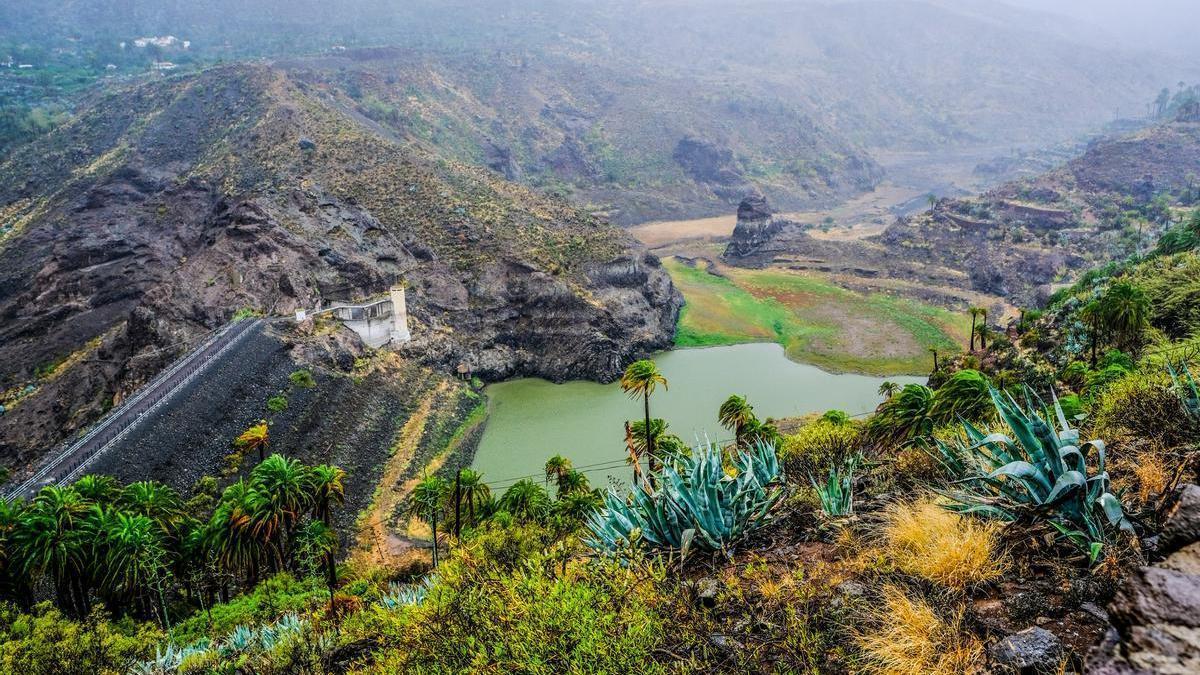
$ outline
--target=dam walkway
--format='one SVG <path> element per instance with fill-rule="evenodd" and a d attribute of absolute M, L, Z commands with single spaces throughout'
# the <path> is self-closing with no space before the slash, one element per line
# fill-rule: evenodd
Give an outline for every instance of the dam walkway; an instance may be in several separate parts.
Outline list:
<path fill-rule="evenodd" d="M 260 328 L 264 320 L 260 318 L 249 318 L 231 322 L 213 332 L 195 348 L 183 355 L 75 440 L 69 441 L 61 451 L 48 459 L 26 480 L 3 494 L 5 500 L 34 496 L 42 487 L 69 483 L 79 478 L 96 459 L 108 451 L 155 410 L 170 400 L 189 383 L 247 336 Z"/>

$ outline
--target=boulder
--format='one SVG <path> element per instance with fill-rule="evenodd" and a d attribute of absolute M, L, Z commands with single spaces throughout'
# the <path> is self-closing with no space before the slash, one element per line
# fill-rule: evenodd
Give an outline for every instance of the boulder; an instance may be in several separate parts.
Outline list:
<path fill-rule="evenodd" d="M 1108 608 L 1115 630 L 1115 639 L 1107 641 L 1093 652 L 1089 664 L 1089 672 L 1182 674 L 1200 672 L 1200 489 L 1195 484 L 1181 487 L 1158 542 L 1158 552 L 1167 556 L 1160 564 L 1138 568 L 1122 585 Z"/>
<path fill-rule="evenodd" d="M 1057 669 L 1062 656 L 1062 644 L 1055 634 L 1041 627 L 1032 627 L 1006 637 L 993 645 L 988 651 L 993 664 L 1004 670 L 1025 673 L 1051 672 Z"/>

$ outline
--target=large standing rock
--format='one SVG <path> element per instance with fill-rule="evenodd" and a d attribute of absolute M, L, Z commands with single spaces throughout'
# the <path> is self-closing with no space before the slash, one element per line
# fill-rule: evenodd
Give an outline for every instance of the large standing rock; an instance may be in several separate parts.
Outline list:
<path fill-rule="evenodd" d="M 1110 675 L 1133 673 L 1183 674 L 1200 672 L 1200 558 L 1200 486 L 1187 485 L 1181 488 L 1159 541 L 1159 552 L 1168 557 L 1157 565 L 1140 567 L 1125 582 L 1109 606 L 1117 639 L 1103 645 L 1093 653 L 1088 671 Z"/>

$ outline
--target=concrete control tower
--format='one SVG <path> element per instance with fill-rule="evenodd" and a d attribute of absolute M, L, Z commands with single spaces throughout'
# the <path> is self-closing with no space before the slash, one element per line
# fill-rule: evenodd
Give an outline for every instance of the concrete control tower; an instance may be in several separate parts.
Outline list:
<path fill-rule="evenodd" d="M 393 342 L 406 342 L 412 339 L 408 326 L 408 321 L 406 303 L 405 288 L 401 286 L 397 286 L 390 289 L 390 296 L 392 303 L 392 310 L 393 326 L 391 332 L 391 338 Z"/>

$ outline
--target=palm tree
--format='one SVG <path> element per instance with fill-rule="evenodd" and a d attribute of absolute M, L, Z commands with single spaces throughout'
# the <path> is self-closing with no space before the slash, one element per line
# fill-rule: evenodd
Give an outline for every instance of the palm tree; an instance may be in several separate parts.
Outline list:
<path fill-rule="evenodd" d="M 244 453 L 257 450 L 258 454 L 258 459 L 260 463 L 264 460 L 265 451 L 269 443 L 269 429 L 266 421 L 262 420 L 257 424 L 250 427 L 237 438 L 234 442 L 235 447 Z"/>
<path fill-rule="evenodd" d="M 558 454 L 557 454 L 547 460 L 544 466 L 545 475 L 547 484 L 553 478 L 556 482 L 561 480 L 563 475 L 572 469 L 572 465 L 571 461 Z"/>
<path fill-rule="evenodd" d="M 482 474 L 471 469 L 461 469 L 459 476 L 460 499 L 467 509 L 468 522 L 475 525 L 477 515 L 491 499 L 491 492 L 489 487 L 482 479 Z"/>
<path fill-rule="evenodd" d="M 129 513 L 145 516 L 155 523 L 164 534 L 172 534 L 183 515 L 183 501 L 171 487 L 155 481 L 140 481 L 127 485 L 121 492 L 119 502 L 122 509 Z"/>
<path fill-rule="evenodd" d="M 59 606 L 79 615 L 85 614 L 87 599 L 83 583 L 83 573 L 86 567 L 86 545 L 82 523 L 90 507 L 71 487 L 48 486 L 43 488 L 24 512 L 12 535 L 13 544 L 21 561 L 23 574 L 31 578 L 43 575 L 49 576 L 54 583 Z"/>
<path fill-rule="evenodd" d="M 879 395 L 889 399 L 901 388 L 896 382 L 890 381 L 884 381 L 880 386 L 878 390 Z"/>
<path fill-rule="evenodd" d="M 549 496 L 543 487 L 531 480 L 526 479 L 517 482 L 508 488 L 500 499 L 499 507 L 517 518 L 524 521 L 538 520 L 546 514 L 551 504 Z"/>
<path fill-rule="evenodd" d="M 1150 300 L 1146 293 L 1139 287 L 1127 281 L 1120 281 L 1111 285 L 1101 299 L 1103 317 L 1109 329 L 1119 336 L 1123 347 L 1135 355 L 1140 348 L 1141 332 L 1147 324 L 1150 311 Z"/>
<path fill-rule="evenodd" d="M 686 444 L 678 437 L 668 432 L 668 423 L 660 418 L 653 418 L 651 422 L 649 436 L 653 439 L 654 453 L 654 458 L 659 461 L 673 453 L 686 451 Z M 641 457 L 648 456 L 649 452 L 646 443 L 647 434 L 643 420 L 628 422 L 635 457 Z"/>
<path fill-rule="evenodd" d="M 32 602 L 28 576 L 22 572 L 22 561 L 14 537 L 14 533 L 20 525 L 27 507 L 22 499 L 15 499 L 11 501 L 0 499 L 0 597 L 12 597 L 18 600 L 23 607 L 28 607 Z"/>
<path fill-rule="evenodd" d="M 654 445 L 651 433 L 651 421 L 649 401 L 651 396 L 660 383 L 664 389 L 668 389 L 668 382 L 652 360 L 644 359 L 633 362 L 629 365 L 621 378 L 620 383 L 622 390 L 632 398 L 642 397 L 644 405 L 644 414 L 646 447 L 650 457 L 650 461 L 654 462 Z M 655 467 L 651 467 L 652 475 Z"/>
<path fill-rule="evenodd" d="M 1097 355 L 1100 338 L 1101 325 L 1104 313 L 1102 304 L 1098 300 L 1093 300 L 1080 309 L 1080 316 L 1089 326 L 1090 347 L 1091 353 L 1090 363 L 1092 368 L 1095 368 L 1097 364 Z"/>
<path fill-rule="evenodd" d="M 987 347 L 986 346 L 988 340 L 992 339 L 994 333 L 990 327 L 986 324 L 981 324 L 977 329 L 980 345 L 980 349 L 986 351 Z"/>
<path fill-rule="evenodd" d="M 115 511 L 107 520 L 108 524 L 104 533 L 104 544 L 106 552 L 104 558 L 105 572 L 102 584 L 110 593 L 154 608 L 159 614 L 161 624 L 167 628 L 169 624 L 163 584 L 169 576 L 168 556 L 160 524 L 148 516 Z M 147 591 L 153 591 L 157 596 L 158 604 L 144 602 Z"/>
<path fill-rule="evenodd" d="M 89 474 L 82 477 L 73 484 L 75 491 L 85 500 L 93 503 L 108 504 L 116 501 L 121 490 L 118 480 L 110 476 Z"/>
<path fill-rule="evenodd" d="M 557 495 L 560 500 L 569 495 L 582 493 L 590 491 L 590 484 L 588 479 L 583 472 L 572 469 L 560 476 L 557 482 Z"/>
<path fill-rule="evenodd" d="M 333 506 L 342 506 L 345 501 L 345 471 L 335 465 L 318 465 L 310 468 L 308 473 L 309 491 L 309 499 L 312 505 L 312 515 L 328 526 L 331 525 L 331 512 Z"/>
<path fill-rule="evenodd" d="M 211 552 L 218 566 L 232 572 L 244 571 L 248 580 L 252 582 L 257 578 L 258 570 L 264 552 L 261 543 L 252 532 L 253 519 L 250 498 L 253 490 L 244 480 L 240 480 L 225 489 L 220 500 L 209 521 L 204 534 L 205 548 Z"/>
<path fill-rule="evenodd" d="M 985 314 L 985 310 L 981 307 L 975 306 L 968 307 L 968 312 L 972 320 L 971 329 L 969 349 L 970 352 L 974 352 L 975 348 L 975 341 L 977 320 L 981 315 Z"/>
<path fill-rule="evenodd" d="M 310 481 L 308 469 L 297 460 L 286 458 L 278 454 L 273 454 L 252 470 L 250 481 L 251 489 L 247 499 L 253 523 L 252 532 L 268 550 L 275 551 L 276 570 L 281 570 L 287 555 L 288 539 L 302 515 L 312 507 L 312 494 L 309 488 Z"/>
<path fill-rule="evenodd" d="M 734 432 L 736 441 L 740 446 L 744 440 L 744 430 L 748 423 L 756 420 L 752 407 L 743 396 L 731 395 L 718 409 L 718 420 L 725 428 Z"/>
<path fill-rule="evenodd" d="M 332 525 L 332 507 L 343 505 L 345 500 L 344 472 L 341 468 L 331 465 L 317 465 L 308 470 L 309 497 L 313 517 L 319 519 L 305 526 L 304 540 L 309 556 L 322 556 L 324 563 L 326 582 L 329 588 L 331 607 L 335 588 L 338 582 L 335 556 L 338 545 L 338 539 Z"/>
<path fill-rule="evenodd" d="M 428 476 L 417 484 L 410 496 L 409 515 L 429 524 L 432 530 L 433 556 L 432 561 L 435 568 L 438 564 L 438 547 L 437 528 L 439 515 L 444 511 L 446 500 L 450 490 L 450 485 L 446 480 L 437 476 Z"/>
<path fill-rule="evenodd" d="M 989 330 L 987 325 L 988 311 L 985 307 L 977 307 L 980 319 L 980 325 L 976 331 L 980 342 L 980 349 L 986 350 L 986 336 Z"/>

